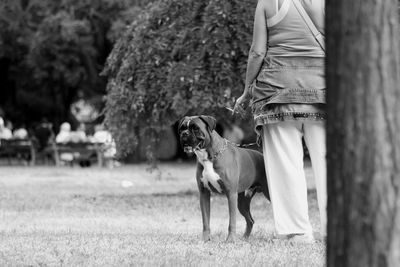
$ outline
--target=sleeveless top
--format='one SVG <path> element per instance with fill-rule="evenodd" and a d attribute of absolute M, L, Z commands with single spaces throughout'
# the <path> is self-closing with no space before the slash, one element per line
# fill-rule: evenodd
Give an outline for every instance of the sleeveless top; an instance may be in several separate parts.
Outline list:
<path fill-rule="evenodd" d="M 250 90 L 252 97 L 252 109 L 255 122 L 256 131 L 259 135 L 263 125 L 283 121 L 296 121 L 325 120 L 326 114 L 324 109 L 325 103 L 325 54 L 301 17 L 299 13 L 291 0 L 284 0 L 278 12 L 271 18 L 267 20 L 268 42 L 267 52 L 260 71 Z M 324 0 L 313 0 L 313 4 L 306 7 L 312 12 L 323 12 Z"/>
<path fill-rule="evenodd" d="M 319 57 L 324 57 L 325 55 L 324 51 L 322 50 L 291 0 L 284 0 L 280 8 L 274 16 L 267 20 L 268 34 L 268 54 L 271 56 L 296 56 Z M 310 3 L 304 4 L 304 7 L 314 13 L 322 13 L 322 18 L 324 11 L 324 0 L 314 0 Z M 323 27 L 322 29 L 317 27 L 318 30 L 324 32 Z M 276 1 L 276 5 L 278 5 L 278 1 Z M 322 20 L 319 24 L 323 24 Z M 305 2 L 311 2 L 309 0 Z"/>

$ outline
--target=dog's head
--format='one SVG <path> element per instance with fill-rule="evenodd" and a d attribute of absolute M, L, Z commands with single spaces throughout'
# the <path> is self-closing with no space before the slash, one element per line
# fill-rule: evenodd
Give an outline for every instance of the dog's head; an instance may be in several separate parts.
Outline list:
<path fill-rule="evenodd" d="M 180 120 L 179 124 L 178 129 L 180 140 L 181 145 L 186 153 L 193 153 L 195 149 L 200 149 L 207 148 L 210 144 L 210 136 L 216 125 L 216 118 L 209 116 L 202 115 L 196 116 L 185 117 Z"/>

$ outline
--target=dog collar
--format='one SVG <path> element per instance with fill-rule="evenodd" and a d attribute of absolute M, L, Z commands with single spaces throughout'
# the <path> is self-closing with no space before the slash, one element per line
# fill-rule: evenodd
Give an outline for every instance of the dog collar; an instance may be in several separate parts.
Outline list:
<path fill-rule="evenodd" d="M 215 152 L 213 156 L 211 158 L 212 162 L 213 161 L 219 158 L 227 148 L 228 146 L 228 140 L 226 139 L 223 140 L 225 141 L 223 146 L 219 151 Z"/>

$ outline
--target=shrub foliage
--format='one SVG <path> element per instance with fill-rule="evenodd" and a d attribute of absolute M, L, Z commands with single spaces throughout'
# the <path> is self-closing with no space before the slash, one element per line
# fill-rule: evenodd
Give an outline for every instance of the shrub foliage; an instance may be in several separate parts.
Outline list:
<path fill-rule="evenodd" d="M 213 114 L 220 118 L 228 118 L 229 114 L 224 108 L 233 104 L 234 98 L 240 95 L 243 88 L 248 52 L 250 46 L 254 11 L 256 4 L 255 0 L 211 0 L 207 1 L 163 0 L 154 3 L 131 24 L 123 36 L 116 44 L 109 57 L 103 73 L 108 76 L 107 96 L 105 113 L 106 123 L 116 139 L 120 152 L 125 153 L 130 151 L 138 140 L 138 128 L 143 129 L 156 138 L 158 133 L 164 128 L 169 126 L 186 114 Z"/>

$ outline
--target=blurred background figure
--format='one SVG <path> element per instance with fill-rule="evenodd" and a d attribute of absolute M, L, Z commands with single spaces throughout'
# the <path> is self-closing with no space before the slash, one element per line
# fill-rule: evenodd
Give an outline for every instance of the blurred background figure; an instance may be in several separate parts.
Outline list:
<path fill-rule="evenodd" d="M 0 139 L 11 139 L 13 137 L 11 129 L 8 128 L 5 124 L 4 118 L 0 117 Z"/>
<path fill-rule="evenodd" d="M 49 144 L 53 144 L 55 140 L 55 136 L 52 123 L 48 122 L 47 118 L 43 118 L 39 124 L 34 128 L 34 132 L 33 134 L 38 144 L 38 148 L 39 152 L 44 150 Z"/>
<path fill-rule="evenodd" d="M 87 142 L 88 140 L 85 129 L 85 124 L 81 123 L 76 130 L 77 131 L 70 131 L 69 136 L 69 142 L 78 143 L 83 142 Z"/>
<path fill-rule="evenodd" d="M 56 143 L 65 143 L 70 142 L 71 138 L 71 125 L 67 122 L 65 122 L 61 124 L 59 133 L 57 134 L 56 139 Z"/>
<path fill-rule="evenodd" d="M 40 160 L 47 165 L 51 162 L 57 164 L 56 148 L 55 139 L 55 134 L 53 130 L 53 124 L 49 122 L 45 116 L 38 124 L 34 126 L 31 133 L 31 137 L 34 142 L 36 150 L 36 160 Z"/>
<path fill-rule="evenodd" d="M 55 141 L 56 139 L 56 143 L 67 143 L 71 141 L 71 125 L 67 122 L 65 122 L 61 124 L 59 133 L 57 135 Z M 60 157 L 61 162 L 72 162 L 74 158 L 74 155 L 71 153 L 60 153 L 59 157 Z"/>
<path fill-rule="evenodd" d="M 99 124 L 95 126 L 95 132 L 91 140 L 95 143 L 100 143 L 102 146 L 102 150 L 104 162 L 107 166 L 111 168 L 115 166 L 119 166 L 119 163 L 115 160 L 116 150 L 116 145 L 114 141 L 110 132 L 106 130 L 102 124 Z"/>
<path fill-rule="evenodd" d="M 67 122 L 65 122 L 61 124 L 59 133 L 57 134 L 56 139 L 56 143 L 70 143 L 68 142 L 75 143 L 80 143 L 87 142 L 88 140 L 85 130 L 85 126 L 82 122 L 79 126 L 76 131 L 71 131 L 71 125 Z"/>
<path fill-rule="evenodd" d="M 102 124 L 99 124 L 95 126 L 95 132 L 92 139 L 93 142 L 104 143 L 110 142 L 112 141 L 112 137 L 110 132 L 106 130 Z"/>
<path fill-rule="evenodd" d="M 13 134 L 13 138 L 18 139 L 27 139 L 28 137 L 28 132 L 24 126 L 23 126 L 21 127 L 20 127 L 15 130 L 14 130 Z"/>

